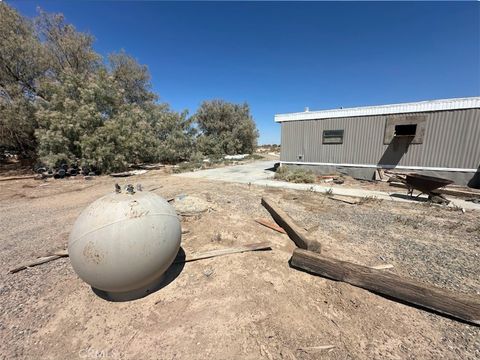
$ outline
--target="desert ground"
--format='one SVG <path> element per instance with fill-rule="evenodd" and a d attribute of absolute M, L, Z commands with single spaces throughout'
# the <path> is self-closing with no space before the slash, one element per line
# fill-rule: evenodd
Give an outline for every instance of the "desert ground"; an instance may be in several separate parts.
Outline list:
<path fill-rule="evenodd" d="M 272 219 L 260 202 L 263 195 L 274 200 L 314 238 L 322 243 L 323 254 L 368 266 L 392 264 L 393 268 L 385 270 L 454 291 L 480 295 L 480 213 L 474 210 L 465 212 L 422 203 L 369 200 L 356 205 L 333 201 L 323 194 L 173 176 L 160 169 L 142 175 L 121 179 L 119 183 L 141 183 L 145 189 L 167 198 L 182 194 L 206 203 L 208 210 L 195 215 L 182 217 L 182 248 L 187 255 L 262 241 L 270 241 L 272 250 L 241 253 L 172 266 L 161 289 L 143 298 L 127 302 L 112 302 L 100 297 L 75 274 L 67 257 L 11 274 L 7 271 L 24 262 L 66 247 L 69 233 L 77 216 L 89 203 L 114 190 L 115 179 L 104 175 L 87 181 L 79 177 L 60 180 L 16 180 L 0 182 L 0 358 L 9 359 L 272 359 L 480 359 L 480 328 L 404 304 L 347 284 L 330 280 L 291 268 L 289 264 L 294 245 L 288 236 L 257 224 L 254 218 Z"/>

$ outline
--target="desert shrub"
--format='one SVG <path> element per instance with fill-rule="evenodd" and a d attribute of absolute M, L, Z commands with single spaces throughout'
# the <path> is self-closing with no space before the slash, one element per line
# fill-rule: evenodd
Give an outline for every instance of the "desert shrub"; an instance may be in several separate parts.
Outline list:
<path fill-rule="evenodd" d="M 315 174 L 310 170 L 299 168 L 292 169 L 292 168 L 285 166 L 281 166 L 283 167 L 278 168 L 275 174 L 274 179 L 281 180 L 289 182 L 298 183 L 314 183 L 316 179 Z"/>
<path fill-rule="evenodd" d="M 257 145 L 258 131 L 250 112 L 249 104 L 235 104 L 220 100 L 204 101 L 194 116 L 196 122 L 199 130 L 198 144 L 198 148 L 204 155 L 222 155 L 226 154 L 231 155 L 238 154 L 253 153 Z"/>
<path fill-rule="evenodd" d="M 265 158 L 262 155 L 256 154 L 255 153 L 250 155 L 245 159 L 260 160 Z"/>

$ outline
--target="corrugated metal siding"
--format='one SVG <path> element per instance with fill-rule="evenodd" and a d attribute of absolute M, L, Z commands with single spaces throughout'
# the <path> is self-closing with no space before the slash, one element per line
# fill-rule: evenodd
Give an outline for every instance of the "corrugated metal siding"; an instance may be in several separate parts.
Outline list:
<path fill-rule="evenodd" d="M 378 115 L 376 116 L 352 117 L 329 119 L 293 121 L 281 123 L 282 135 L 281 161 L 299 161 L 298 154 L 304 154 L 303 162 L 362 164 L 374 165 L 378 164 L 389 145 L 383 145 L 386 118 L 393 115 Z M 422 144 L 411 144 L 397 165 L 410 166 L 463 168 L 477 169 L 480 164 L 480 109 L 469 109 L 423 113 L 412 113 L 408 115 L 427 115 L 425 136 Z M 336 130 L 344 129 L 344 143 L 340 145 L 322 145 L 322 130 Z"/>

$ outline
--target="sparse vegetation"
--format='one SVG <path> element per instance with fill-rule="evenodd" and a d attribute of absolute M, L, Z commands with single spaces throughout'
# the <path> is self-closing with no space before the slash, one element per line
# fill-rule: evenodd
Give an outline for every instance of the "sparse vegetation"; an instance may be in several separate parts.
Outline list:
<path fill-rule="evenodd" d="M 381 199 L 376 198 L 378 197 L 372 196 L 365 196 L 361 198 L 359 202 L 360 205 L 372 203 L 378 203 L 384 201 Z"/>
<path fill-rule="evenodd" d="M 297 168 L 293 169 L 287 166 L 283 166 L 278 168 L 275 174 L 275 179 L 280 180 L 296 183 L 315 183 L 316 178 L 315 174 L 310 170 L 306 170 L 301 168 Z"/>
<path fill-rule="evenodd" d="M 255 153 L 250 155 L 245 159 L 260 160 L 265 158 L 262 155 L 256 154 Z"/>

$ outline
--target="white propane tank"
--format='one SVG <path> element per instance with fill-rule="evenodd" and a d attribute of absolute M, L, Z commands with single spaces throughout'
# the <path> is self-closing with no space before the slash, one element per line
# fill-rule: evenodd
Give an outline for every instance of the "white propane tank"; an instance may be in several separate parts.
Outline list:
<path fill-rule="evenodd" d="M 137 192 L 125 193 L 120 192 L 109 194 L 97 200 L 84 209 L 75 222 L 69 238 L 68 251 L 72 266 L 79 277 L 94 288 L 105 291 L 109 296 L 140 292 L 146 293 L 160 281 L 162 276 L 174 260 L 179 250 L 181 241 L 181 227 L 179 219 L 174 209 L 166 200 L 155 194 L 148 192 Z"/>

